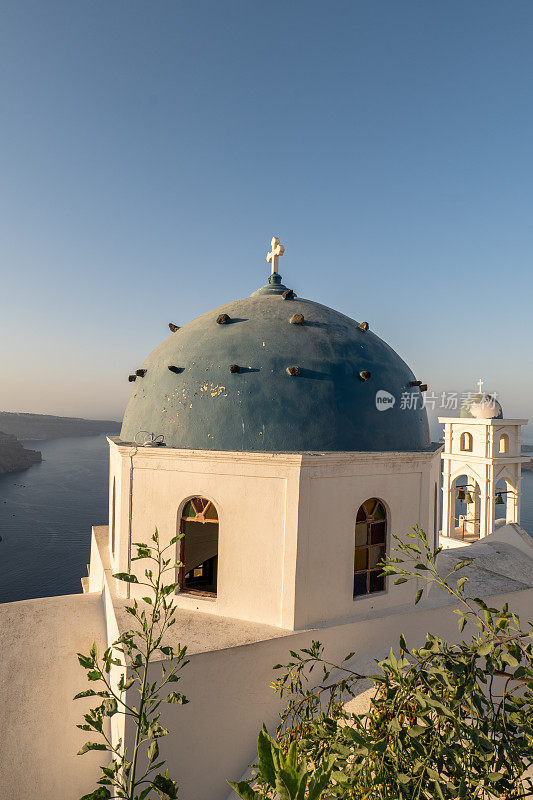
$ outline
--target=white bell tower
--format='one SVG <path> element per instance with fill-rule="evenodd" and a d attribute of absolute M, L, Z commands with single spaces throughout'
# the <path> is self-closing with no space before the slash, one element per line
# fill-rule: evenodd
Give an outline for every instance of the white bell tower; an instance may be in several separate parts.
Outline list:
<path fill-rule="evenodd" d="M 504 419 L 501 406 L 493 396 L 483 392 L 483 381 L 479 380 L 479 392 L 471 394 L 462 408 L 460 418 L 439 417 L 439 422 L 444 423 L 445 443 L 442 455 L 443 467 L 443 486 L 442 537 L 471 541 L 487 536 L 493 531 L 495 522 L 495 505 L 506 504 L 506 523 L 520 523 L 521 465 L 530 458 L 521 455 L 521 426 L 528 422 L 524 419 Z M 466 513 L 456 516 L 456 498 L 466 503 Z"/>

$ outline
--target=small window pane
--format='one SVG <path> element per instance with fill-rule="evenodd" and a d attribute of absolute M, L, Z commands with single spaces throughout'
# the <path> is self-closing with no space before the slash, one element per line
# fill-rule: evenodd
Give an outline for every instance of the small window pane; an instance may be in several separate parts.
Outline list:
<path fill-rule="evenodd" d="M 354 597 L 356 596 L 363 595 L 367 593 L 367 573 L 366 572 L 362 573 L 354 574 Z"/>
<path fill-rule="evenodd" d="M 383 504 L 378 503 L 375 510 L 374 509 L 373 518 L 375 520 L 384 520 L 386 517 L 385 511 L 382 505 Z"/>
<path fill-rule="evenodd" d="M 371 569 L 377 567 L 380 560 L 384 557 L 385 551 L 384 546 L 379 545 L 369 548 L 369 566 Z"/>
<path fill-rule="evenodd" d="M 357 523 L 355 529 L 355 543 L 356 547 L 363 546 L 368 543 L 368 527 L 366 523 Z"/>
<path fill-rule="evenodd" d="M 374 523 L 371 525 L 370 542 L 372 544 L 383 543 L 385 542 L 386 528 L 386 522 L 384 521 L 382 522 Z"/>
<path fill-rule="evenodd" d="M 365 521 L 366 517 L 366 514 L 362 505 L 358 510 L 356 518 L 356 522 L 358 522 Z"/>
<path fill-rule="evenodd" d="M 379 577 L 381 570 L 377 570 L 369 573 L 370 575 L 370 582 L 369 591 L 373 592 L 384 591 L 384 577 Z"/>
<path fill-rule="evenodd" d="M 193 506 L 192 501 L 188 501 L 185 506 L 182 516 L 186 518 L 192 518 L 196 517 L 196 511 Z"/>
<path fill-rule="evenodd" d="M 217 521 L 218 521 L 218 516 L 216 510 L 216 509 L 212 503 L 210 503 L 205 512 L 205 518 L 210 520 Z"/>
<path fill-rule="evenodd" d="M 373 510 L 376 503 L 376 500 L 373 498 L 368 500 L 363 503 L 363 507 L 367 515 L 371 515 Z"/>
<path fill-rule="evenodd" d="M 368 548 L 363 548 L 361 549 L 356 549 L 354 556 L 354 571 L 359 571 L 368 569 Z"/>

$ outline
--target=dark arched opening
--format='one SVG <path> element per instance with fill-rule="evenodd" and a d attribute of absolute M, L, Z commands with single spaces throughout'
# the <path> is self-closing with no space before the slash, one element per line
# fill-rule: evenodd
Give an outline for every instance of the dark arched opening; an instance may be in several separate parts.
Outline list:
<path fill-rule="evenodd" d="M 454 512 L 454 518 L 451 530 L 453 538 L 469 541 L 479 537 L 480 533 L 481 497 L 480 486 L 474 478 L 465 474 L 456 477 L 452 483 L 451 494 Z"/>
<path fill-rule="evenodd" d="M 387 523 L 387 514 L 383 503 L 375 498 L 364 501 L 357 513 L 355 527 L 354 576 L 354 597 L 382 591 L 385 589 L 385 577 L 381 574 L 382 570 L 378 565 L 385 555 L 386 551 Z"/>
<path fill-rule="evenodd" d="M 212 502 L 202 497 L 193 497 L 185 504 L 180 521 L 180 531 L 181 535 L 179 560 L 184 565 L 179 569 L 178 581 L 181 591 L 212 596 L 216 595 L 217 589 L 218 557 L 218 537 L 219 527 L 217 510 Z"/>

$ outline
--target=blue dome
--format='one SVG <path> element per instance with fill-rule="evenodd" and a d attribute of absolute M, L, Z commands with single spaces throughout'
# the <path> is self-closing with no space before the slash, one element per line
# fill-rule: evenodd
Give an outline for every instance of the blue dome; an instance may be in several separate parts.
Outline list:
<path fill-rule="evenodd" d="M 146 373 L 136 379 L 123 420 L 121 440 L 132 443 L 141 430 L 162 437 L 167 446 L 179 449 L 278 452 L 341 451 L 419 451 L 431 448 L 426 409 L 401 407 L 402 392 L 420 392 L 409 385 L 415 377 L 403 360 L 373 332 L 359 328 L 354 320 L 321 304 L 300 298 L 284 299 L 280 293 L 286 288 L 278 284 L 265 287 L 248 298 L 228 303 L 193 320 L 174 333 L 150 354 L 142 366 Z M 393 395 L 396 401 L 377 407 L 376 392 Z M 294 314 L 304 315 L 303 325 L 289 323 Z M 224 323 L 216 322 L 224 313 L 229 319 Z"/>

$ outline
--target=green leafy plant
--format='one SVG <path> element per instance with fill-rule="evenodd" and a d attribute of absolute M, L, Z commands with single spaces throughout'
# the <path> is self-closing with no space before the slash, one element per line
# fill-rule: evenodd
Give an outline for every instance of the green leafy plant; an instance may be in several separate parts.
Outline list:
<path fill-rule="evenodd" d="M 102 701 L 84 715 L 84 723 L 77 728 L 98 734 L 99 742 L 87 741 L 77 755 L 95 750 L 108 751 L 112 760 L 102 770 L 97 789 L 80 800 L 107 800 L 111 798 L 123 798 L 127 800 L 151 800 L 155 798 L 178 798 L 178 784 L 161 770 L 165 762 L 159 759 L 158 740 L 170 732 L 160 724 L 161 703 L 184 704 L 188 702 L 183 694 L 168 689 L 181 679 L 178 674 L 187 664 L 186 648 L 179 645 L 176 650 L 164 643 L 165 634 L 175 622 L 173 597 L 177 583 L 164 583 L 164 574 L 183 566 L 164 555 L 182 536 L 175 536 L 165 548 L 161 548 L 157 528 L 150 544 L 135 543 L 137 555 L 131 561 L 144 560 L 151 562 L 144 571 L 145 581 L 141 581 L 132 573 L 118 573 L 113 576 L 119 580 L 148 587 L 147 596 L 142 598 L 142 607 L 136 599 L 124 609 L 135 619 L 135 628 L 125 632 L 99 657 L 95 643 L 87 655 L 78 653 L 79 664 L 87 670 L 87 679 L 101 688 L 82 691 L 73 698 L 98 697 Z M 134 742 L 130 753 L 121 739 L 114 746 L 108 732 L 109 720 L 117 714 L 124 715 L 134 731 Z M 160 653 L 169 660 L 162 663 L 160 680 L 149 681 L 149 667 Z M 117 680 L 113 673 L 123 667 Z M 146 768 L 139 768 L 141 757 Z"/>
<path fill-rule="evenodd" d="M 274 792 L 276 796 L 283 800 L 319 800 L 330 781 L 331 773 L 335 763 L 335 757 L 331 757 L 323 763 L 315 770 L 313 776 L 309 775 L 306 759 L 301 757 L 298 751 L 297 741 L 293 740 L 285 753 L 275 740 L 264 731 L 260 731 L 258 739 L 258 750 L 260 782 L 267 795 L 262 791 L 255 791 L 247 781 L 237 782 L 229 781 L 230 785 L 236 790 L 239 796 L 247 800 L 268 796 L 268 792 Z"/>
<path fill-rule="evenodd" d="M 326 661 L 319 641 L 298 652 L 291 651 L 291 661 L 275 668 L 283 672 L 273 685 L 287 701 L 274 739 L 270 740 L 290 762 L 297 775 L 329 776 L 318 797 L 369 800 L 472 800 L 515 800 L 533 795 L 533 782 L 523 774 L 533 760 L 533 661 L 531 625 L 524 631 L 517 616 L 505 604 L 502 609 L 491 608 L 481 599 L 466 596 L 468 577 L 455 575 L 470 565 L 469 559 L 458 563 L 444 578 L 437 570 L 438 549 L 432 552 L 423 531 L 415 527 L 404 542 L 395 536 L 397 558 L 386 558 L 382 565 L 384 574 L 396 577 L 397 584 L 420 579 L 449 593 L 458 602 L 459 631 L 468 627 L 469 639 L 453 645 L 430 633 L 422 647 L 409 650 L 404 635 L 400 636 L 399 651 L 378 663 L 379 673 L 365 677 L 348 666 L 355 653 L 350 653 L 340 665 Z M 253 779 L 232 785 L 241 798 L 292 798 L 274 780 L 268 763 L 260 752 Z M 344 703 L 356 692 L 363 678 L 371 679 L 372 690 L 369 710 L 361 715 L 348 712 Z M 417 582 L 416 604 L 424 592 Z M 318 684 L 312 672 L 320 669 Z"/>

